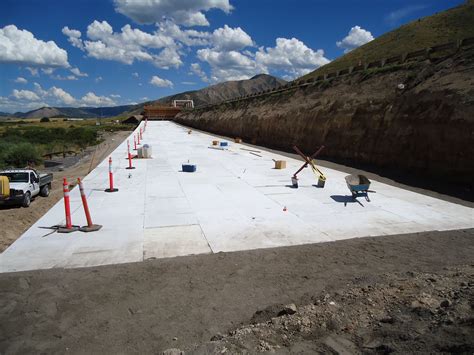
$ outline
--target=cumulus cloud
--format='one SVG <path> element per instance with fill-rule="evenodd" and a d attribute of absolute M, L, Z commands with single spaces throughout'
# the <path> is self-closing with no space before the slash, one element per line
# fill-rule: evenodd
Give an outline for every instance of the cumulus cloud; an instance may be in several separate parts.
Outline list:
<path fill-rule="evenodd" d="M 71 31 L 74 36 L 79 35 L 70 29 L 62 32 L 70 38 L 81 41 L 82 45 L 82 50 L 86 52 L 88 56 L 97 59 L 118 61 L 130 65 L 137 61 L 147 61 L 152 63 L 156 66 L 165 69 L 172 67 L 179 67 L 182 63 L 179 52 L 179 47 L 172 38 L 162 33 L 158 30 L 153 33 L 148 33 L 138 29 L 134 29 L 128 24 L 122 27 L 120 32 L 115 32 L 110 24 L 106 21 L 100 22 L 96 20 L 87 27 L 87 36 L 90 40 L 82 40 L 80 37 L 71 37 Z M 156 50 L 161 50 L 157 54 Z"/>
<path fill-rule="evenodd" d="M 37 68 L 27 67 L 25 68 L 30 72 L 31 76 L 38 77 L 36 76 L 40 76 L 38 74 L 38 70 Z"/>
<path fill-rule="evenodd" d="M 62 33 L 68 37 L 68 40 L 71 45 L 80 49 L 83 50 L 84 48 L 81 38 L 81 32 L 77 30 L 71 29 L 70 30 L 68 26 L 66 26 L 62 28 Z"/>
<path fill-rule="evenodd" d="M 226 25 L 222 28 L 219 28 L 214 31 L 212 35 L 212 42 L 215 49 L 227 51 L 238 50 L 242 49 L 246 47 L 254 45 L 253 41 L 249 35 L 239 27 L 235 28 L 232 28 Z"/>
<path fill-rule="evenodd" d="M 170 81 L 166 79 L 163 79 L 157 76 L 153 76 L 150 81 L 150 85 L 151 84 L 158 87 L 173 87 L 173 83 Z"/>
<path fill-rule="evenodd" d="M 197 50 L 197 56 L 200 60 L 208 63 L 211 68 L 211 81 L 216 82 L 232 80 L 241 80 L 246 79 L 262 71 L 262 70 L 252 58 L 237 51 L 220 51 L 208 48 Z"/>
<path fill-rule="evenodd" d="M 112 98 L 104 96 L 98 96 L 94 93 L 93 92 L 89 92 L 84 96 L 82 97 L 79 103 L 80 106 L 95 106 L 99 107 L 102 106 L 111 106 L 116 105 L 115 101 Z"/>
<path fill-rule="evenodd" d="M 227 13 L 233 9 L 228 0 L 137 0 L 133 1 L 125 0 L 114 0 L 116 11 L 130 18 L 140 24 L 149 24 L 159 22 L 164 18 L 172 19 L 175 23 L 187 26 L 209 26 L 209 22 L 203 13 L 211 9 L 219 9 Z"/>
<path fill-rule="evenodd" d="M 83 73 L 78 69 L 80 68 L 73 68 L 69 70 L 75 75 L 81 77 L 88 77 L 88 74 L 87 73 Z"/>
<path fill-rule="evenodd" d="M 95 78 L 95 82 L 97 83 L 103 80 L 102 76 L 99 76 Z"/>
<path fill-rule="evenodd" d="M 47 106 L 113 106 L 117 104 L 114 99 L 119 98 L 121 95 L 116 95 L 102 96 L 98 95 L 93 92 L 89 92 L 79 99 L 76 98 L 66 91 L 64 89 L 54 86 L 48 89 L 43 89 L 41 85 L 37 83 L 34 83 L 34 91 L 14 89 L 9 97 L 0 97 L 0 111 L 11 112 L 20 110 L 31 109 Z"/>
<path fill-rule="evenodd" d="M 15 79 L 14 82 L 16 83 L 25 84 L 29 82 L 25 79 L 26 78 L 21 77 L 19 77 Z"/>
<path fill-rule="evenodd" d="M 76 76 L 72 75 L 63 76 L 59 75 L 55 75 L 50 77 L 53 78 L 51 79 L 66 81 L 74 81 L 79 79 Z"/>
<path fill-rule="evenodd" d="M 344 49 L 344 53 L 347 53 L 356 48 L 373 40 L 374 38 L 370 32 L 364 29 L 359 26 L 353 26 L 346 37 L 340 41 L 336 42 L 336 45 L 340 48 Z"/>
<path fill-rule="evenodd" d="M 40 100 L 39 96 L 35 93 L 31 91 L 27 90 L 20 90 L 14 89 L 12 93 L 12 95 L 15 99 L 20 100 L 32 101 L 36 101 Z"/>
<path fill-rule="evenodd" d="M 133 75 L 131 76 L 138 78 L 139 76 L 140 75 L 136 72 L 135 72 L 131 74 Z"/>
<path fill-rule="evenodd" d="M 284 38 L 276 38 L 276 47 L 268 47 L 266 48 L 260 47 L 256 54 L 255 59 L 259 66 L 263 68 L 267 71 L 270 69 L 282 70 L 288 73 L 294 77 L 303 75 L 325 64 L 329 63 L 329 61 L 324 55 L 324 51 L 321 49 L 315 51 L 308 47 L 301 41 L 295 38 L 288 39 Z"/>
<path fill-rule="evenodd" d="M 20 30 L 14 25 L 8 25 L 0 29 L 0 62 L 5 63 L 14 63 L 32 66 L 55 67 L 69 67 L 67 52 L 63 49 L 59 48 L 54 41 L 45 42 L 35 38 L 33 34 L 26 30 Z"/>
<path fill-rule="evenodd" d="M 206 74 L 202 69 L 199 63 L 192 63 L 190 67 L 190 72 L 191 76 L 192 74 L 196 75 L 201 78 L 202 81 L 205 82 L 209 82 L 209 79 Z"/>

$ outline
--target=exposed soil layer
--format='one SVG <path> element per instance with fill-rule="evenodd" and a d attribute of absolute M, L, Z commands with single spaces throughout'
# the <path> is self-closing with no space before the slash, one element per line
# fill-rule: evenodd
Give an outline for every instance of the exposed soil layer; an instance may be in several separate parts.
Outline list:
<path fill-rule="evenodd" d="M 334 351 L 346 348 L 371 352 L 420 349 L 424 352 L 473 352 L 472 332 L 474 229 L 366 238 L 291 247 L 164 259 L 138 263 L 79 269 L 57 269 L 6 274 L 0 274 L 0 353 L 155 353 L 171 348 L 202 352 L 222 349 L 255 351 L 275 349 L 282 352 Z M 284 315 L 293 313 L 294 307 L 274 307 L 295 303 L 296 314 Z M 212 339 L 220 341 L 208 343 Z"/>
<path fill-rule="evenodd" d="M 89 169 L 93 169 L 114 150 L 131 132 L 120 131 L 113 133 L 104 135 L 104 142 L 96 147 L 92 147 L 87 151 L 90 153 L 84 156 L 75 164 L 61 171 L 54 169 L 52 187 L 50 194 L 47 198 L 41 197 L 36 197 L 28 208 L 24 208 L 19 206 L 0 206 L 0 254 L 18 238 L 63 197 L 62 185 L 62 181 L 65 176 L 68 180 L 68 182 L 75 185 L 78 177 L 82 178 L 89 173 Z M 48 171 L 47 169 L 39 168 L 40 172 Z"/>
<path fill-rule="evenodd" d="M 246 141 L 269 147 L 290 151 L 295 144 L 308 154 L 314 152 L 321 145 L 326 145 L 320 157 L 342 162 L 370 165 L 382 170 L 388 170 L 420 177 L 427 180 L 437 180 L 447 184 L 462 184 L 468 186 L 468 193 L 472 193 L 472 179 L 474 172 L 472 161 L 474 154 L 473 134 L 474 130 L 474 48 L 470 48 L 432 62 L 416 62 L 377 69 L 371 69 L 286 92 L 182 113 L 177 117 L 178 122 L 211 132 L 233 137 L 242 137 Z M 397 87 L 403 83 L 403 90 Z"/>

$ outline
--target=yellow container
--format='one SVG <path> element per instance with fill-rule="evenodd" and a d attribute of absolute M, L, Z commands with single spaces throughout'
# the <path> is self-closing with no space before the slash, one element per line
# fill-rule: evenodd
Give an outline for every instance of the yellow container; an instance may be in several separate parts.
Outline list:
<path fill-rule="evenodd" d="M 286 161 L 282 160 L 276 160 L 275 163 L 275 169 L 285 169 L 286 167 Z"/>
<path fill-rule="evenodd" d="M 0 196 L 5 198 L 10 196 L 10 189 L 9 180 L 7 176 L 0 176 Z"/>
<path fill-rule="evenodd" d="M 212 145 L 216 146 L 219 145 L 219 141 L 215 140 L 213 142 L 212 140 Z"/>

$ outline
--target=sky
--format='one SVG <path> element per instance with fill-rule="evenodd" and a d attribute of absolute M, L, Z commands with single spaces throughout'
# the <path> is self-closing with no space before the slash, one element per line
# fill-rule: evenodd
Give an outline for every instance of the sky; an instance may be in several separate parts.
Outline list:
<path fill-rule="evenodd" d="M 1 0 L 0 5 L 0 112 L 23 112 L 46 106 L 72 107 L 89 106 L 110 106 L 134 104 L 185 91 L 199 89 L 222 81 L 247 79 L 257 74 L 266 73 L 290 80 L 305 74 L 405 23 L 462 4 L 464 0 L 364 0 L 218 0 Z"/>

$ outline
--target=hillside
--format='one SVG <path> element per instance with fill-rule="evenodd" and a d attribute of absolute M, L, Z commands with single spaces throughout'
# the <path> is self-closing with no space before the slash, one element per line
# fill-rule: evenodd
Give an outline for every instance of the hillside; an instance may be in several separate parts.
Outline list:
<path fill-rule="evenodd" d="M 77 108 L 71 107 L 44 107 L 23 113 L 24 112 L 19 112 L 12 114 L 5 113 L 5 116 L 29 119 L 47 117 L 62 117 L 85 118 L 109 117 L 116 116 L 134 108 L 134 105 L 122 105 L 124 106 L 104 107 L 81 107 Z"/>
<path fill-rule="evenodd" d="M 209 86 L 199 90 L 189 91 L 161 98 L 157 100 L 140 104 L 128 113 L 131 114 L 139 114 L 142 110 L 143 106 L 147 104 L 171 104 L 173 100 L 193 100 L 195 107 L 210 104 L 214 104 L 226 100 L 262 91 L 276 88 L 287 83 L 285 80 L 265 74 L 259 74 L 247 80 L 229 81 Z"/>
<path fill-rule="evenodd" d="M 208 104 L 213 104 L 225 100 L 258 92 L 270 89 L 276 88 L 287 83 L 285 80 L 265 74 L 259 74 L 247 80 L 233 81 L 229 81 L 209 86 L 200 90 L 185 92 L 159 99 L 157 102 L 162 103 L 168 103 L 178 99 L 193 99 L 195 106 L 198 106 Z"/>
<path fill-rule="evenodd" d="M 345 69 L 351 66 L 356 66 L 359 62 L 366 63 L 429 47 L 474 36 L 474 3 L 472 0 L 464 5 L 430 16 L 416 20 L 401 27 L 393 31 L 387 33 L 335 60 L 302 77 L 302 79 L 307 79 Z"/>

